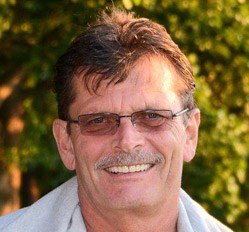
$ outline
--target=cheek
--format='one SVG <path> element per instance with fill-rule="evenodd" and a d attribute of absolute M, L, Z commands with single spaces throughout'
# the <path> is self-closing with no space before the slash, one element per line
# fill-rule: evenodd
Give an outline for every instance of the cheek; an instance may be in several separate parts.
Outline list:
<path fill-rule="evenodd" d="M 74 151 L 76 158 L 77 162 L 81 165 L 86 165 L 88 169 L 89 168 L 95 168 L 95 164 L 98 159 L 102 156 L 108 154 L 108 143 L 105 138 L 98 137 L 82 136 L 78 136 L 74 141 Z"/>
<path fill-rule="evenodd" d="M 172 127 L 171 130 L 167 131 L 158 132 L 153 134 L 147 134 L 147 139 L 148 143 L 152 146 L 153 152 L 158 152 L 162 154 L 165 158 L 166 162 L 166 165 L 171 162 L 172 158 L 175 158 L 172 156 L 178 156 L 176 157 L 180 159 L 183 154 L 186 141 L 186 135 L 184 132 L 184 128 L 182 128 L 178 126 L 179 127 Z"/>
<path fill-rule="evenodd" d="M 156 151 L 161 153 L 167 158 L 172 152 L 176 144 L 176 140 L 172 133 L 168 131 L 166 132 L 162 132 L 154 134 L 151 134 L 147 137 L 149 142 L 153 147 Z"/>

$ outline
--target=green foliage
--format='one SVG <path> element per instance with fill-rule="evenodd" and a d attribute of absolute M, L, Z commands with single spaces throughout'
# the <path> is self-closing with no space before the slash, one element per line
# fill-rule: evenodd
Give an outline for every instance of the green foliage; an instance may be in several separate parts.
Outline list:
<path fill-rule="evenodd" d="M 214 215 L 238 231 L 245 231 L 249 224 L 248 194 L 249 132 L 249 5 L 247 0 L 180 1 L 176 0 L 169 1 L 145 0 L 124 0 L 115 2 L 115 6 L 121 6 L 134 11 L 140 16 L 148 17 L 164 25 L 189 59 L 192 65 L 197 81 L 197 101 L 202 113 L 202 122 L 198 147 L 196 157 L 191 163 L 186 165 L 183 176 L 183 185 L 185 189 Z M 60 163 L 52 136 L 51 127 L 52 122 L 56 115 L 56 107 L 54 97 L 50 91 L 53 65 L 58 57 L 66 48 L 71 39 L 79 32 L 85 28 L 88 22 L 94 20 L 93 16 L 110 1 L 102 0 L 89 0 L 85 1 L 75 0 L 62 1 L 54 0 L 35 1 L 1 0 L 0 5 L 0 83 L 4 85 L 19 75 L 21 80 L 18 86 L 19 100 L 23 108 L 23 119 L 26 125 L 19 138 L 19 143 L 14 147 L 4 143 L 4 149 L 7 161 L 18 160 L 23 170 L 38 170 L 37 178 L 41 181 L 42 192 L 46 192 L 70 176 L 65 170 Z M 4 101 L 0 101 L 1 112 L 7 108 Z M 0 117 L 6 117 L 5 113 L 1 113 Z"/>
<path fill-rule="evenodd" d="M 191 195 L 205 206 L 211 214 L 216 215 L 220 220 L 225 221 L 230 224 L 234 224 L 241 214 L 248 210 L 246 203 L 241 197 L 241 186 L 245 185 L 247 180 L 246 174 L 248 150 L 248 145 L 245 140 L 248 139 L 248 127 L 246 123 L 234 114 L 228 114 L 226 107 L 215 109 L 210 103 L 210 95 L 211 91 L 206 83 L 202 79 L 198 79 L 199 90 L 197 93 L 198 104 L 202 113 L 202 124 L 200 130 L 199 142 L 196 157 L 192 162 L 185 167 L 185 171 L 183 177 L 184 186 Z"/>

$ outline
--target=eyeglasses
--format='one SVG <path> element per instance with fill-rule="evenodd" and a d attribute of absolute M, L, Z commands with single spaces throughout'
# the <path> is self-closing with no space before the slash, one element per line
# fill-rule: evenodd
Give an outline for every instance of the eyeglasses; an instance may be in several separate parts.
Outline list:
<path fill-rule="evenodd" d="M 120 115 L 113 113 L 99 113 L 87 114 L 78 116 L 78 120 L 69 120 L 68 123 L 74 123 L 78 124 L 80 128 L 81 134 L 88 135 L 114 135 L 119 127 L 121 118 L 127 118 L 127 117 L 131 118 L 132 125 L 140 132 L 147 132 L 167 130 L 171 128 L 173 119 L 189 111 L 189 109 L 187 108 L 175 113 L 170 110 L 147 110 L 135 112 L 130 115 Z"/>

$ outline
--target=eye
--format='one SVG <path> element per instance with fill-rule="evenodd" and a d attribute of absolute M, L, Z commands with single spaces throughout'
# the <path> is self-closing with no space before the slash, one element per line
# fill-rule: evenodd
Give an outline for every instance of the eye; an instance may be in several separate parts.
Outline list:
<path fill-rule="evenodd" d="M 147 115 L 148 118 L 151 119 L 155 119 L 161 117 L 160 115 L 154 112 L 148 112 Z"/>
<path fill-rule="evenodd" d="M 104 123 L 105 120 L 104 117 L 97 117 L 99 118 L 95 118 L 89 121 L 88 124 L 100 124 Z"/>

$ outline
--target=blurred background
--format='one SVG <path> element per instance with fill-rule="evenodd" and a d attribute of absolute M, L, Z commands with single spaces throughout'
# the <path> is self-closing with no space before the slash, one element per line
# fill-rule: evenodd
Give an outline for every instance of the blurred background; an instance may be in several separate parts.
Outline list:
<path fill-rule="evenodd" d="M 164 25 L 174 40 L 189 59 L 193 68 L 197 84 L 196 99 L 202 113 L 202 124 L 200 130 L 198 150 L 195 159 L 184 167 L 183 180 L 183 187 L 193 198 L 199 202 L 213 215 L 237 231 L 248 231 L 249 225 L 249 113 L 249 0 L 243 0 L 157 0 L 121 0 L 114 1 L 114 5 L 137 12 L 138 16 L 147 17 Z M 52 135 L 51 126 L 52 122 L 57 116 L 56 103 L 51 88 L 53 72 L 53 67 L 58 57 L 63 53 L 74 36 L 84 30 L 89 22 L 93 21 L 98 11 L 113 3 L 106 0 L 22 0 L 0 0 L 0 216 L 30 204 L 75 174 L 66 170 L 61 164 Z"/>

